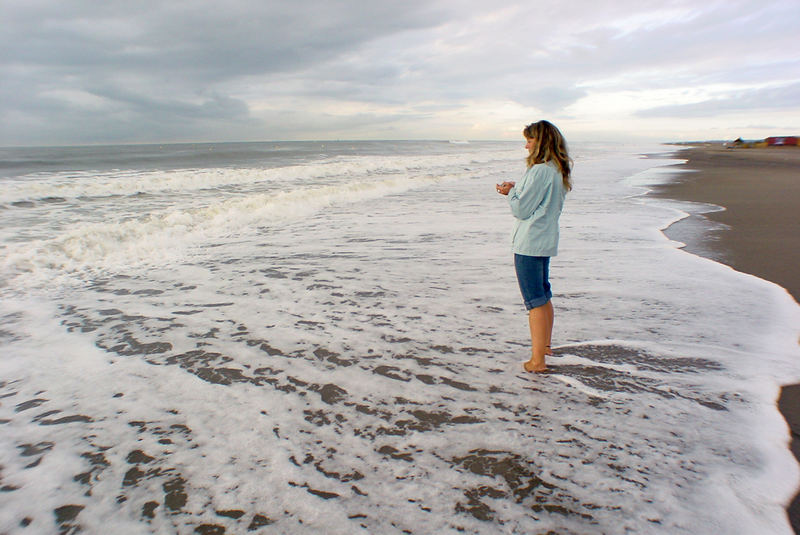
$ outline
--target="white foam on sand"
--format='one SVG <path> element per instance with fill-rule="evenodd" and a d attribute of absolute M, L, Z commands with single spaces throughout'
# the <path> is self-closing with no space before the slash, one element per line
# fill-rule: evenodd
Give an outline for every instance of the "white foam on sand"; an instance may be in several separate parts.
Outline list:
<path fill-rule="evenodd" d="M 522 173 L 522 161 L 506 152 L 448 167 L 448 175 L 422 168 L 387 178 L 404 182 L 396 188 L 381 183 L 388 177 L 357 173 L 337 184 L 307 182 L 299 193 L 335 188 L 343 195 L 276 222 L 247 201 L 252 193 L 217 199 L 236 232 L 220 232 L 228 223 L 215 222 L 207 240 L 194 240 L 177 256 L 154 254 L 122 269 L 102 255 L 103 269 L 60 272 L 58 266 L 37 267 L 29 273 L 50 273 L 59 284 L 44 285 L 41 277 L 15 280 L 32 285 L 3 288 L 0 375 L 1 532 L 46 532 L 78 525 L 87 533 L 192 533 L 203 524 L 241 533 L 249 529 L 287 533 L 499 532 L 791 533 L 783 509 L 798 481 L 798 468 L 786 447 L 789 434 L 774 404 L 779 383 L 800 379 L 797 343 L 798 307 L 779 287 L 677 249 L 659 230 L 682 215 L 668 203 L 636 196 L 649 168 L 669 161 L 638 158 L 639 148 L 578 146 L 574 186 L 562 220 L 562 247 L 551 267 L 557 317 L 551 374 L 523 374 L 519 363 L 528 353 L 528 334 L 508 248 L 511 216 L 493 184 Z M 152 249 L 177 247 L 188 235 L 161 242 L 153 229 Z M 191 213 L 195 201 L 180 200 L 169 211 Z M 352 192 L 372 180 L 370 195 Z M 68 233 L 49 235 L 54 244 Z M 473 142 L 462 150 L 482 150 Z"/>

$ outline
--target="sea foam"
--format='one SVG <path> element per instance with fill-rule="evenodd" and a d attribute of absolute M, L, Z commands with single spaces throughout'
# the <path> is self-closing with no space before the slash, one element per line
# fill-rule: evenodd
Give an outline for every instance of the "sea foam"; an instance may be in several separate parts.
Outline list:
<path fill-rule="evenodd" d="M 247 181 L 232 166 L 212 189 L 151 187 L 146 194 L 103 197 L 104 186 L 82 185 L 96 194 L 87 202 L 62 191 L 65 202 L 2 209 L 4 259 L 0 334 L 4 357 L 0 362 L 0 463 L 4 500 L 0 510 L 0 531 L 170 532 L 395 533 L 524 533 L 790 533 L 783 508 L 798 483 L 798 469 L 786 446 L 789 432 L 773 404 L 779 383 L 800 379 L 797 344 L 798 307 L 782 288 L 680 250 L 659 231 L 685 215 L 676 204 L 643 196 L 658 167 L 673 160 L 637 155 L 665 148 L 576 145 L 575 187 L 564 208 L 560 254 L 551 261 L 556 319 L 550 375 L 524 374 L 519 363 L 529 352 L 528 326 L 516 286 L 509 248 L 511 214 L 493 184 L 518 178 L 525 169 L 519 144 L 473 144 L 362 147 L 396 152 L 391 165 L 349 154 L 348 171 L 320 173 L 318 156 L 309 156 L 307 173 L 285 192 L 280 180 Z M 22 271 L 24 235 L 39 236 Z"/>

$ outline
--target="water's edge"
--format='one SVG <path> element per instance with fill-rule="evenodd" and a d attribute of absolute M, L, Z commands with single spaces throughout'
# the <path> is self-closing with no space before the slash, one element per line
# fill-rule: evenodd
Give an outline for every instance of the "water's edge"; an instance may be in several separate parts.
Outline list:
<path fill-rule="evenodd" d="M 680 248 L 688 253 L 705 258 L 721 264 L 730 266 L 726 252 L 715 237 L 722 232 L 735 232 L 736 228 L 718 223 L 703 216 L 706 214 L 728 209 L 721 205 L 688 201 L 677 196 L 669 196 L 662 193 L 660 198 L 682 203 L 681 209 L 687 210 L 686 217 L 676 220 L 661 231 L 669 240 L 682 244 Z M 775 401 L 776 407 L 788 426 L 790 435 L 789 448 L 800 466 L 800 383 L 782 384 L 778 397 Z M 786 506 L 786 511 L 795 534 L 800 532 L 800 486 L 792 499 Z M 686 149 L 680 148 L 667 155 L 679 162 L 672 165 L 675 169 L 674 174 L 665 176 L 668 180 L 677 178 L 682 171 L 680 167 L 686 164 Z M 780 286 L 757 273 L 748 273 L 765 281 Z M 703 171 L 696 171 L 698 180 L 703 180 Z M 643 194 L 652 198 L 652 191 Z M 790 294 L 787 288 L 780 287 Z"/>

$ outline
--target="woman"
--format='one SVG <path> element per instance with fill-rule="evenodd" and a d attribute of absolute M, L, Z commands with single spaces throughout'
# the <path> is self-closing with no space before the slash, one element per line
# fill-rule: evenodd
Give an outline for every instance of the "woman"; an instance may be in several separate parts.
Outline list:
<path fill-rule="evenodd" d="M 527 164 L 528 168 L 520 183 L 508 182 L 496 185 L 497 192 L 507 196 L 515 222 L 512 241 L 516 273 L 523 299 L 528 312 L 532 344 L 531 358 L 523 364 L 527 372 L 541 372 L 546 370 L 545 355 L 551 355 L 550 347 L 554 316 L 549 279 L 549 258 L 556 255 L 559 237 L 558 223 L 566 193 L 571 190 L 571 163 L 565 141 L 560 131 L 551 123 L 543 120 L 526 126 L 523 132 L 528 152 Z"/>

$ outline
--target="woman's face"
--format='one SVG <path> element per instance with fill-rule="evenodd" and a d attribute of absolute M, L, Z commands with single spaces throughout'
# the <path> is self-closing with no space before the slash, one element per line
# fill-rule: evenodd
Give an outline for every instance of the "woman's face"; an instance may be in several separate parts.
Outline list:
<path fill-rule="evenodd" d="M 525 148 L 528 150 L 529 154 L 533 152 L 535 144 L 535 139 L 526 137 L 526 143 Z"/>

